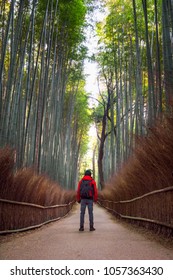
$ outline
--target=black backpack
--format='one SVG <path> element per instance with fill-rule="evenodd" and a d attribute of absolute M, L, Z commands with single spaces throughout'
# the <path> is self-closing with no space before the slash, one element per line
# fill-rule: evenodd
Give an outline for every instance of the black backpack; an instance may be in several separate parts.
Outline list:
<path fill-rule="evenodd" d="M 92 180 L 82 180 L 80 187 L 80 197 L 83 199 L 92 199 L 93 197 L 94 191 L 92 183 L 91 185 Z"/>

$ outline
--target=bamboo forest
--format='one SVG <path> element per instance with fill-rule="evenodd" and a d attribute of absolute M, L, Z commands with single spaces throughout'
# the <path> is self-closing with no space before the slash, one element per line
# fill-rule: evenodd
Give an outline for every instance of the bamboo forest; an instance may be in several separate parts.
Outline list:
<path fill-rule="evenodd" d="M 59 188 L 68 202 L 74 198 L 78 182 L 86 169 L 91 169 L 98 186 L 100 199 L 109 198 L 117 200 L 129 199 L 156 190 L 171 187 L 173 183 L 173 118 L 173 0 L 0 0 L 0 179 L 1 185 L 0 198 L 46 205 L 52 205 L 64 201 L 59 198 Z M 87 85 L 89 77 L 95 79 L 95 85 L 91 82 L 89 91 Z M 96 77 L 92 76 L 94 66 L 96 69 Z M 87 62 L 90 70 L 86 73 Z M 38 192 L 38 200 L 33 192 Z M 170 224 L 170 216 L 165 223 Z M 93 92 L 96 84 L 97 92 Z"/>

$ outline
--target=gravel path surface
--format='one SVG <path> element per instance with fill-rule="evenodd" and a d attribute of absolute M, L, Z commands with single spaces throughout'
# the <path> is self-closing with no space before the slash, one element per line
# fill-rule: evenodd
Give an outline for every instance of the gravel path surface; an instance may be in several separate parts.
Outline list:
<path fill-rule="evenodd" d="M 157 260 L 173 260 L 173 249 L 171 245 L 167 246 L 159 242 L 154 235 L 146 234 L 114 219 L 110 214 L 100 207 L 94 204 L 94 214 L 96 231 L 92 232 L 89 231 L 88 216 L 87 210 L 85 217 L 85 232 L 79 232 L 79 220 L 80 208 L 78 204 L 74 209 L 67 217 L 56 222 L 51 223 L 36 230 L 32 230 L 22 233 L 14 234 L 0 237 L 0 260 L 7 260 L 9 259 L 14 260 L 86 260 Z"/>

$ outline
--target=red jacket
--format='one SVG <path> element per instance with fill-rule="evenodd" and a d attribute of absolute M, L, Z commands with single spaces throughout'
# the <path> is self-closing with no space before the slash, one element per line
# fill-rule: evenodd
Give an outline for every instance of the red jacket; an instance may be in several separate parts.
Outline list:
<path fill-rule="evenodd" d="M 98 197 L 98 193 L 95 180 L 90 176 L 86 175 L 79 181 L 77 191 L 77 200 L 79 203 L 81 199 L 80 194 L 80 187 L 82 180 L 92 180 L 91 183 L 93 185 L 94 191 L 94 196 L 93 198 L 94 202 L 97 202 Z"/>

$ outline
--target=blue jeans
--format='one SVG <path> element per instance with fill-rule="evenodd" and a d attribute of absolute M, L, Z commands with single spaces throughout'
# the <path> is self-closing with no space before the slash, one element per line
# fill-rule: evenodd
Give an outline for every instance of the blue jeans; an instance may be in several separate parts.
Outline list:
<path fill-rule="evenodd" d="M 84 218 L 85 214 L 86 206 L 88 207 L 88 211 L 89 217 L 90 227 L 93 227 L 93 200 L 91 199 L 81 199 L 80 217 L 80 227 L 84 227 Z"/>

